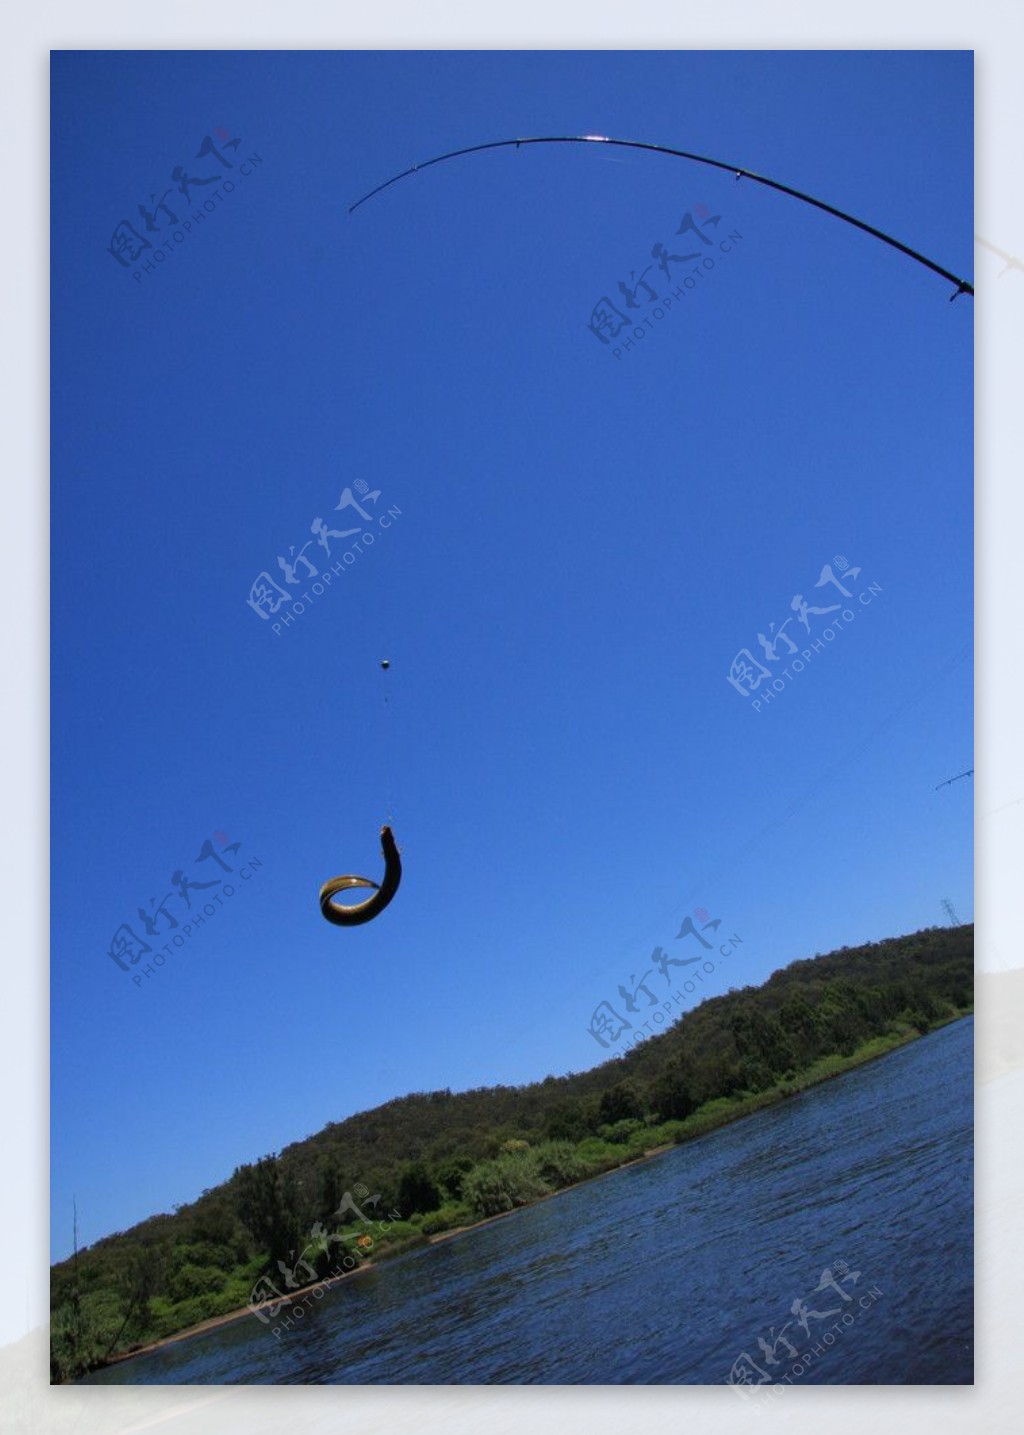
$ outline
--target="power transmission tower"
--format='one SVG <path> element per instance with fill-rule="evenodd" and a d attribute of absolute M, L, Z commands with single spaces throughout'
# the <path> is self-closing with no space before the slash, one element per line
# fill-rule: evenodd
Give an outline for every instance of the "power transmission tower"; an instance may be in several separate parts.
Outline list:
<path fill-rule="evenodd" d="M 948 899 L 942 899 L 941 904 L 949 920 L 949 924 L 954 927 L 960 925 L 960 921 L 952 902 Z"/>

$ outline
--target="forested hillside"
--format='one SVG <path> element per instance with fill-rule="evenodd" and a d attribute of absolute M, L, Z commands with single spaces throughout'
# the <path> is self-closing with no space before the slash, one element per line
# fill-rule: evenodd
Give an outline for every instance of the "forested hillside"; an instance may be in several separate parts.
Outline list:
<path fill-rule="evenodd" d="M 405 1249 L 433 1234 L 508 1210 L 621 1164 L 660 1144 L 684 1140 L 840 1071 L 856 1055 L 870 1056 L 970 1009 L 973 1001 L 973 927 L 938 928 L 792 963 L 758 988 L 747 987 L 707 1000 L 635 1050 L 585 1073 L 548 1078 L 528 1086 L 416 1093 L 329 1125 L 315 1135 L 236 1170 L 230 1179 L 171 1215 L 159 1215 L 83 1250 L 51 1271 L 53 1373 L 56 1379 L 70 1378 L 119 1352 L 245 1305 L 257 1280 L 302 1266 L 306 1280 L 337 1267 L 330 1241 L 361 1256 Z M 385 1211 L 399 1213 L 382 1235 L 378 1221 Z"/>

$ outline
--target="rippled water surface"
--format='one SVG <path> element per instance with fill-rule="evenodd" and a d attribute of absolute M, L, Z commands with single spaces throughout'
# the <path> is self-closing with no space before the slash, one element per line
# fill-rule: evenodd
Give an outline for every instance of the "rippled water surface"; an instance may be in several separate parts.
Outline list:
<path fill-rule="evenodd" d="M 958 1384 L 972 1381 L 972 1019 L 964 1019 L 858 1070 L 648 1162 L 591 1182 L 486 1227 L 365 1271 L 324 1295 L 295 1327 L 276 1335 L 252 1316 L 90 1376 L 90 1383 L 424 1383 L 711 1384 L 754 1361 L 753 1379 L 802 1384 Z M 827 1268 L 836 1282 L 816 1291 Z M 775 1351 L 772 1365 L 758 1340 Z"/>

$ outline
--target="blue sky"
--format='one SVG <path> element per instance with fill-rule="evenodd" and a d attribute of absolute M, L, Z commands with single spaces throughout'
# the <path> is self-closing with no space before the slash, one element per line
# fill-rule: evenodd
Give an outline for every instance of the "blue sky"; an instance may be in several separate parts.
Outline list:
<path fill-rule="evenodd" d="M 935 276 L 865 235 L 763 187 L 675 159 L 598 147 L 536 147 L 460 159 L 405 180 L 349 216 L 346 207 L 394 172 L 450 148 L 522 134 L 604 133 L 681 146 L 775 177 L 872 222 L 956 272 L 972 276 L 972 58 L 969 53 L 77 53 L 53 59 L 53 703 L 52 1210 L 54 1258 L 70 1250 L 72 1192 L 84 1243 L 194 1197 L 246 1161 L 406 1091 L 529 1081 L 607 1058 L 586 1029 L 593 1009 L 673 942 L 683 916 L 700 906 L 744 939 L 707 991 L 758 981 L 793 959 L 942 922 L 942 897 L 971 919 L 971 780 L 933 790 L 972 764 L 972 307 Z M 643 288 L 637 302 L 652 325 L 619 359 L 587 329 L 593 308 L 634 271 L 664 296 L 654 245 L 685 255 L 704 241 L 676 233 L 686 212 L 709 218 L 715 264 L 658 319 Z M 189 214 L 216 191 L 214 209 L 138 281 L 106 251 L 117 223 L 166 202 L 187 214 L 171 172 L 229 177 L 215 156 L 195 157 L 207 134 L 233 167 L 235 190 L 195 186 Z M 375 536 L 279 634 L 246 604 L 253 581 L 294 547 L 327 568 L 359 539 L 333 539 L 330 563 L 310 530 L 315 519 Z M 223 902 L 140 986 L 107 955 L 115 932 L 165 893 L 180 934 L 189 918 L 170 878 L 179 871 Z M 330 875 L 380 872 L 379 825 L 391 810 L 406 870 L 400 893 L 379 921 L 348 931 L 322 921 L 316 891 Z M 725 680 L 734 656 L 783 619 L 814 657 L 758 710 Z M 841 601 L 817 576 L 839 554 L 859 571 L 841 631 L 811 613 L 806 636 L 789 604 Z M 335 505 L 365 483 L 370 520 Z"/>

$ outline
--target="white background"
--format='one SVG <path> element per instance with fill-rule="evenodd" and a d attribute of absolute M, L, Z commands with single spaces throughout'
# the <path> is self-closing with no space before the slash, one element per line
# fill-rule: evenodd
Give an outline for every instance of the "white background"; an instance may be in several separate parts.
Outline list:
<path fill-rule="evenodd" d="M 51 1388 L 48 1383 L 48 870 L 47 849 L 48 555 L 48 50 L 62 49 L 974 49 L 976 58 L 976 235 L 1012 255 L 1024 255 L 1022 11 L 1020 5 L 872 0 L 841 8 L 803 1 L 719 0 L 701 5 L 520 0 L 500 9 L 442 0 L 431 5 L 319 3 L 126 4 L 12 4 L 5 17 L 2 52 L 4 263 L 2 527 L 7 571 L 2 670 L 4 939 L 0 972 L 4 1176 L 0 1198 L 0 1431 L 108 1435 L 146 1430 L 191 1434 L 278 1431 L 284 1423 L 315 1432 L 513 1432 L 523 1428 L 579 1435 L 667 1425 L 670 1430 L 808 1427 L 839 1435 L 852 1431 L 1018 1430 L 1020 1255 L 1024 1159 L 1021 1155 L 1024 1069 L 990 1078 L 985 1049 L 992 1016 L 978 1003 L 976 1387 L 814 1387 L 789 1389 L 773 1409 L 758 1415 L 724 1387 L 394 1388 Z M 1021 605 L 1017 547 L 1024 532 L 1021 498 L 1024 269 L 1005 272 L 997 256 L 979 245 L 975 250 L 978 678 L 976 781 L 979 970 L 1020 968 L 1024 755 L 1021 751 Z M 1015 1012 L 1013 1061 L 1024 1062 L 1024 1012 Z M 926 1329 L 927 1312 L 907 1316 Z"/>

